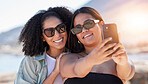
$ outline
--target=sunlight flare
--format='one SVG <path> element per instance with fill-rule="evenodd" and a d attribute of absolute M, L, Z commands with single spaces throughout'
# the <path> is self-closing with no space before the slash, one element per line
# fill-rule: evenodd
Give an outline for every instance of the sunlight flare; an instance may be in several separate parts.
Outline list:
<path fill-rule="evenodd" d="M 126 25 L 125 23 L 126 27 L 128 27 L 129 29 L 136 30 L 140 30 L 147 29 L 148 27 L 148 14 L 147 14 L 144 12 L 138 11 L 140 12 L 136 11 L 138 12 L 128 13 L 127 13 L 125 17 L 125 21 Z"/>

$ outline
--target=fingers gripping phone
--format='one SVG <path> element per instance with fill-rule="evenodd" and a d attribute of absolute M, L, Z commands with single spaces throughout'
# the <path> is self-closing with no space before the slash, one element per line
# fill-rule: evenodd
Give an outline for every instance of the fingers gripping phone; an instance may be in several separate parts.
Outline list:
<path fill-rule="evenodd" d="M 112 40 L 107 43 L 106 45 L 112 43 L 119 43 L 119 38 L 116 24 L 103 24 L 102 27 L 103 28 L 102 31 L 102 36 L 103 40 L 109 37 L 112 37 Z M 111 47 L 109 50 L 112 49 Z M 114 52 L 115 53 L 117 50 Z"/>

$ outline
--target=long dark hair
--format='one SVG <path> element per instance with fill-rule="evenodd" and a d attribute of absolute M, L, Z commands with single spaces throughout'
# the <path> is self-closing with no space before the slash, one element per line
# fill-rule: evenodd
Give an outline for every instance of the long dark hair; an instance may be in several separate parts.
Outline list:
<path fill-rule="evenodd" d="M 22 51 L 24 52 L 24 55 L 30 56 L 39 55 L 43 54 L 46 48 L 48 50 L 50 46 L 45 42 L 43 42 L 42 37 L 42 26 L 44 25 L 42 25 L 45 20 L 51 16 L 54 16 L 58 18 L 64 23 L 65 23 L 67 32 L 68 34 L 70 30 L 70 26 L 72 14 L 67 8 L 63 7 L 57 7 L 51 8 L 51 7 L 47 10 L 42 10 L 40 11 L 31 18 L 28 21 L 25 25 L 21 32 L 20 36 L 19 37 L 19 42 L 23 42 L 23 47 Z M 68 47 L 68 42 L 67 44 L 68 40 L 66 43 L 66 47 Z"/>
<path fill-rule="evenodd" d="M 77 15 L 81 13 L 85 13 L 89 14 L 93 17 L 98 20 L 103 21 L 102 17 L 101 16 L 98 11 L 90 7 L 83 7 L 81 8 L 76 10 L 73 15 L 72 18 L 71 25 L 70 29 L 74 28 L 74 20 Z M 78 39 L 76 36 L 77 35 L 73 35 L 70 31 L 68 40 L 69 42 L 68 43 L 68 47 L 71 52 L 73 53 L 77 53 L 81 52 L 85 50 L 84 45 L 82 43 L 78 43 L 79 40 Z"/>

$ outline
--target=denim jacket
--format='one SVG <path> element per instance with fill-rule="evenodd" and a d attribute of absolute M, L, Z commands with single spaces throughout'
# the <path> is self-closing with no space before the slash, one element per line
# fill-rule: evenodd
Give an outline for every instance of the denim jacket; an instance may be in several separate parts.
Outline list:
<path fill-rule="evenodd" d="M 43 55 L 42 55 L 30 57 L 31 56 L 25 56 L 20 65 L 19 70 L 15 79 L 14 84 L 42 84 L 45 79 L 46 79 L 47 73 L 47 64 L 45 60 L 45 57 L 46 53 L 45 51 Z"/>

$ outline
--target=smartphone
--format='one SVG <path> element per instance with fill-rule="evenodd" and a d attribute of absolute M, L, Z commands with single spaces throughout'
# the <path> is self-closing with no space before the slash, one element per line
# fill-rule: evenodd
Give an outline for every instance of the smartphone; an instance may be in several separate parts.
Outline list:
<path fill-rule="evenodd" d="M 111 38 L 113 39 L 106 44 L 113 43 L 119 43 L 119 39 L 118 32 L 116 24 L 106 24 L 102 25 L 103 30 L 102 28 L 102 36 L 103 40 L 109 37 L 113 37 Z"/>
<path fill-rule="evenodd" d="M 112 37 L 112 40 L 107 43 L 106 45 L 112 43 L 119 43 L 119 38 L 118 34 L 117 25 L 115 24 L 106 24 L 102 25 L 103 30 L 102 28 L 102 36 L 103 40 L 109 37 Z M 119 49 L 119 47 L 116 51 L 111 54 L 109 55 L 111 55 L 118 51 Z M 107 49 L 110 50 L 114 48 L 109 48 L 111 49 Z"/>

